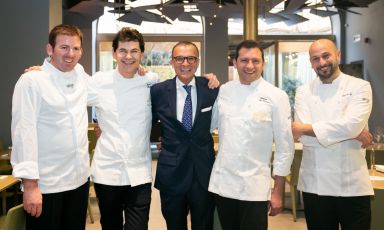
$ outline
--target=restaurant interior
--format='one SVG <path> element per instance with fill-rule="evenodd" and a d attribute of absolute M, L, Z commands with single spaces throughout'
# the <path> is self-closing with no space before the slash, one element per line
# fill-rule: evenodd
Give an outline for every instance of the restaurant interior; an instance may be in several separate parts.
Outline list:
<path fill-rule="evenodd" d="M 174 72 L 169 64 L 171 47 L 178 41 L 185 40 L 194 42 L 201 51 L 198 74 L 215 73 L 221 84 L 239 78 L 232 63 L 236 45 L 244 39 L 255 39 L 263 45 L 266 63 L 263 74 L 264 79 L 287 92 L 293 104 L 295 88 L 314 79 L 316 75 L 309 62 L 308 48 L 313 41 L 320 38 L 329 38 L 335 42 L 341 53 L 341 68 L 343 72 L 368 81 L 371 85 L 373 94 L 373 105 L 369 123 L 369 127 L 374 137 L 374 144 L 367 148 L 366 159 L 375 193 L 371 200 L 372 208 L 372 220 L 371 229 L 384 229 L 384 219 L 382 215 L 384 208 L 384 92 L 382 88 L 384 83 L 384 31 L 381 20 L 384 14 L 384 1 L 380 0 L 183 0 L 47 0 L 32 1 L 26 0 L 14 1 L 2 1 L 0 9 L 1 51 L 0 63 L 3 73 L 0 79 L 0 102 L 4 110 L 0 120 L 0 192 L 1 214 L 0 223 L 4 229 L 26 229 L 21 205 L 22 197 L 19 180 L 13 177 L 10 156 L 12 148 L 11 133 L 11 120 L 12 96 L 15 84 L 20 76 L 27 67 L 41 64 L 46 55 L 45 48 L 49 31 L 56 25 L 63 23 L 77 25 L 84 33 L 82 64 L 86 72 L 92 74 L 98 71 L 107 71 L 117 66 L 111 54 L 111 45 L 114 34 L 122 27 L 129 26 L 139 30 L 144 36 L 146 44 L 145 57 L 141 64 L 147 69 L 158 73 L 162 81 L 174 77 Z M 297 187 L 302 151 L 301 144 L 295 143 L 295 157 L 287 180 L 285 192 L 284 213 L 278 217 L 269 217 L 269 229 L 306 229 L 302 199 Z M 161 215 L 158 190 L 153 189 L 149 229 L 167 229 Z M 86 229 L 100 229 L 97 200 L 91 186 Z M 96 145 L 92 120 L 95 115 L 94 108 L 88 108 L 89 124 L 88 139 L 91 153 Z M 156 132 L 154 128 L 151 146 L 153 159 L 152 170 L 155 171 L 158 152 L 156 148 Z M 216 148 L 219 142 L 219 137 L 213 133 Z M 214 229 L 221 229 L 216 217 Z"/>

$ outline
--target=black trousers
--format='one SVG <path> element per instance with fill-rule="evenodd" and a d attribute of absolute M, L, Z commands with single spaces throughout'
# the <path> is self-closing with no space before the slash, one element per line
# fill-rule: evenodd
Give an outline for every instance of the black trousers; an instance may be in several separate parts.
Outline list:
<path fill-rule="evenodd" d="M 236 229 L 241 230 L 267 230 L 268 226 L 268 201 L 245 201 L 223 197 L 215 194 L 215 200 L 220 222 L 223 230 L 232 230 Z"/>
<path fill-rule="evenodd" d="M 308 230 L 339 230 L 339 224 L 342 230 L 370 230 L 371 214 L 371 205 L 370 196 L 344 197 L 320 196 L 316 194 L 303 192 L 303 198 L 305 209 L 305 214 Z"/>
<path fill-rule="evenodd" d="M 195 178 L 192 184 L 190 189 L 184 194 L 173 195 L 165 193 L 160 191 L 161 205 L 162 214 L 166 221 L 167 226 L 167 230 L 187 230 L 187 216 L 190 211 L 192 229 L 197 230 L 213 230 L 213 216 L 214 206 L 213 195 L 208 190 L 203 188 Z"/>
<path fill-rule="evenodd" d="M 42 212 L 41 217 L 37 218 L 27 214 L 26 221 L 26 229 L 29 230 L 81 230 L 85 229 L 87 209 L 89 190 L 89 180 L 85 184 L 73 190 L 63 192 L 47 194 L 42 194 L 43 199 L 42 204 Z"/>
<path fill-rule="evenodd" d="M 94 188 L 99 202 L 100 216 L 101 214 L 100 222 L 103 230 L 117 230 L 121 229 L 138 230 L 144 230 L 148 229 L 149 214 L 151 198 L 151 183 L 144 184 L 132 187 L 133 186 L 112 186 L 94 183 Z M 123 213 L 124 213 L 125 224 L 123 220 Z"/>

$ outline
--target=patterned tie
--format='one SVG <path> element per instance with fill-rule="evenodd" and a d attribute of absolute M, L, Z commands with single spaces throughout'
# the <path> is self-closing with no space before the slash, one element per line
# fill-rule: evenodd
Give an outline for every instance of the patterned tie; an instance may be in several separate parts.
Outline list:
<path fill-rule="evenodd" d="M 185 101 L 182 118 L 182 123 L 185 129 L 189 132 L 191 131 L 192 127 L 192 110 L 191 91 L 191 85 L 183 85 L 184 89 L 186 90 L 188 95 L 187 96 L 185 100 Z"/>

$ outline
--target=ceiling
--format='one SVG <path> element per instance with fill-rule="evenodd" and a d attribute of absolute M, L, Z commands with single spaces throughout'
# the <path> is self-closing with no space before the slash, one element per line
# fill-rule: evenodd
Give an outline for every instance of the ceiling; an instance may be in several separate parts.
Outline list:
<path fill-rule="evenodd" d="M 195 22 L 196 20 L 193 16 L 197 15 L 209 18 L 243 18 L 243 0 L 130 0 L 115 0 L 111 1 L 103 0 L 63 0 L 63 8 L 68 10 L 69 13 L 79 14 L 90 20 L 95 20 L 103 14 L 105 6 L 109 8 L 109 12 L 117 14 L 120 16 L 118 20 L 135 24 L 140 25 L 142 21 L 147 21 L 163 23 L 171 23 L 175 20 Z M 259 18 L 263 18 L 265 22 L 269 24 L 283 21 L 286 25 L 292 25 L 309 20 L 301 15 L 302 10 L 309 10 L 310 13 L 315 14 L 321 17 L 328 17 L 337 14 L 341 11 L 349 13 L 360 14 L 353 10 L 355 7 L 367 7 L 376 0 L 279 0 L 258 0 L 258 14 Z"/>

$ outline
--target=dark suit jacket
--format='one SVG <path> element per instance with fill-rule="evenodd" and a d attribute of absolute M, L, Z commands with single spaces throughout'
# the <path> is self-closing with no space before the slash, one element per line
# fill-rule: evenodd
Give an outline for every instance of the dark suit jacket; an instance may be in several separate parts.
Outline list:
<path fill-rule="evenodd" d="M 181 122 L 177 120 L 176 101 L 177 94 L 176 89 L 176 77 L 158 84 L 151 87 L 151 94 L 153 122 L 160 120 L 161 125 L 162 149 L 159 155 L 155 183 L 155 187 L 161 191 L 169 194 L 176 195 L 187 192 L 191 184 L 194 177 L 201 184 L 203 188 L 208 189 L 208 185 L 213 164 L 215 158 L 213 144 L 213 140 L 210 131 L 211 118 L 213 105 L 218 94 L 218 89 L 210 90 L 207 85 L 208 81 L 202 77 L 195 77 L 197 97 L 197 105 L 195 117 L 191 133 L 188 133 L 184 128 Z M 201 109 L 205 109 L 202 113 Z"/>

